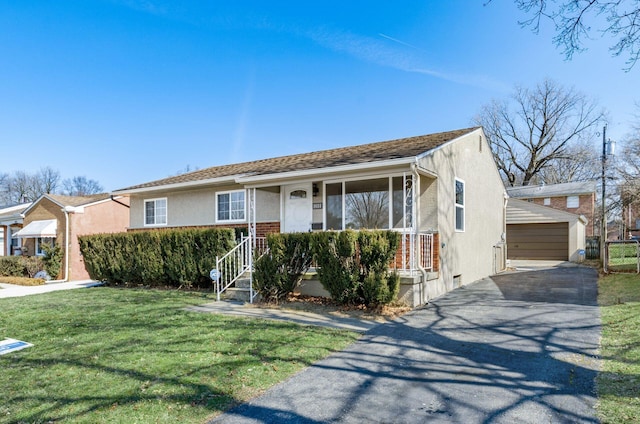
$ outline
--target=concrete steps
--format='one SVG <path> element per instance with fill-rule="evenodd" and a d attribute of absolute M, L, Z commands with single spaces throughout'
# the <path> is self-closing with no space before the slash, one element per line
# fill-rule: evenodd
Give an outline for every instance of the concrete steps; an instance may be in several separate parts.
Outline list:
<path fill-rule="evenodd" d="M 247 274 L 234 282 L 234 286 L 228 288 L 221 294 L 221 298 L 225 300 L 231 300 L 245 302 L 250 302 L 250 278 Z"/>

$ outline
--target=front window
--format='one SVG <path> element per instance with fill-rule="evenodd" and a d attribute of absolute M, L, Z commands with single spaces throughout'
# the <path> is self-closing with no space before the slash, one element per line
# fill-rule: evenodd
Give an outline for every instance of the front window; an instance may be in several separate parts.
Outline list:
<path fill-rule="evenodd" d="M 329 183 L 325 185 L 326 203 L 326 229 L 332 230 L 353 229 L 386 229 L 395 228 L 399 229 L 412 226 L 411 217 L 412 202 L 411 187 L 411 177 L 398 176 L 363 180 L 348 181 L 336 183 Z"/>
<path fill-rule="evenodd" d="M 217 210 L 217 221 L 229 222 L 232 221 L 245 221 L 245 210 L 246 206 L 245 197 L 245 193 L 244 189 L 239 191 L 223 192 L 217 193 L 217 200 L 216 204 Z"/>
<path fill-rule="evenodd" d="M 456 178 L 455 183 L 455 230 L 461 232 L 465 231 L 465 182 Z"/>
<path fill-rule="evenodd" d="M 360 181 L 351 181 L 345 183 L 345 226 L 349 229 L 362 229 L 360 228 L 374 229 L 389 228 L 389 179 L 386 178 Z"/>
<path fill-rule="evenodd" d="M 55 242 L 55 238 L 49 237 L 38 237 L 37 239 L 36 237 L 35 250 L 35 254 L 38 256 L 43 256 L 45 255 L 45 251 L 43 247 L 44 245 L 53 246 Z"/>
<path fill-rule="evenodd" d="M 579 206 L 579 196 L 568 196 L 567 199 L 567 208 L 578 208 Z"/>
<path fill-rule="evenodd" d="M 158 225 L 167 225 L 167 198 L 162 198 L 160 199 L 155 199 L 145 200 L 145 225 L 149 226 Z"/>

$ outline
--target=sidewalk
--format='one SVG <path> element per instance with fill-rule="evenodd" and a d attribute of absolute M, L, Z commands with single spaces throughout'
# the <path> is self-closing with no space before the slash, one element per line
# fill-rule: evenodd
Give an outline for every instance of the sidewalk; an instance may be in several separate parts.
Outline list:
<path fill-rule="evenodd" d="M 20 297 L 35 294 L 39 294 L 62 290 L 67 290 L 92 287 L 97 286 L 103 283 L 91 280 L 83 280 L 81 281 L 55 283 L 50 283 L 38 286 L 24 286 L 0 283 L 0 299 L 3 298 Z"/>
<path fill-rule="evenodd" d="M 293 322 L 298 324 L 328 327 L 341 329 L 345 329 L 358 332 L 365 332 L 374 327 L 378 326 L 381 322 L 370 320 L 339 316 L 330 314 L 319 314 L 303 311 L 287 309 L 271 309 L 252 306 L 241 302 L 223 301 L 197 306 L 192 306 L 185 309 L 190 311 L 257 318 Z"/>

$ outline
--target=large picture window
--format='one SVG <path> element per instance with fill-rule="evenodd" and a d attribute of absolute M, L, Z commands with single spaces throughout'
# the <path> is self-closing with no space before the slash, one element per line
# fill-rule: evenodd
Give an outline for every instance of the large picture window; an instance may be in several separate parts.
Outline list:
<path fill-rule="evenodd" d="M 351 229 L 398 229 L 412 226 L 411 217 L 412 204 L 411 187 L 411 177 L 398 176 L 349 181 L 325 184 L 326 200 L 326 229 L 334 230 Z"/>
<path fill-rule="evenodd" d="M 217 213 L 216 218 L 218 222 L 245 221 L 245 208 L 246 210 L 245 193 L 244 189 L 239 191 L 221 192 L 216 195 L 217 200 L 216 203 Z"/>
<path fill-rule="evenodd" d="M 455 183 L 455 230 L 461 232 L 465 231 L 465 182 L 456 178 Z"/>
<path fill-rule="evenodd" d="M 145 200 L 145 222 L 144 220 L 146 226 L 163 225 L 167 224 L 167 198 L 160 198 L 158 199 L 153 199 Z"/>

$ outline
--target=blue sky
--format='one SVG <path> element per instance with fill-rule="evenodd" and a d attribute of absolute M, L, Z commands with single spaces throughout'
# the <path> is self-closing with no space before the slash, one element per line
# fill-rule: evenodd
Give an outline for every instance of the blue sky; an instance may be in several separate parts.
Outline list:
<path fill-rule="evenodd" d="M 551 41 L 551 27 L 547 24 L 538 36 L 517 24 L 524 17 L 511 0 L 494 0 L 486 7 L 485 0 L 411 1 L 287 1 L 51 0 L 0 1 L 0 144 L 4 153 L 0 172 L 33 171 L 47 165 L 59 170 L 64 178 L 81 175 L 98 181 L 109 191 L 179 173 L 184 170 L 411 136 L 468 127 L 483 103 L 509 96 L 515 84 L 530 87 L 548 77 L 592 96 L 609 112 L 608 135 L 619 140 L 629 133 L 640 97 L 640 65 L 624 73 L 624 59 L 609 57 L 607 40 L 593 39 L 587 51 L 567 61 Z"/>

